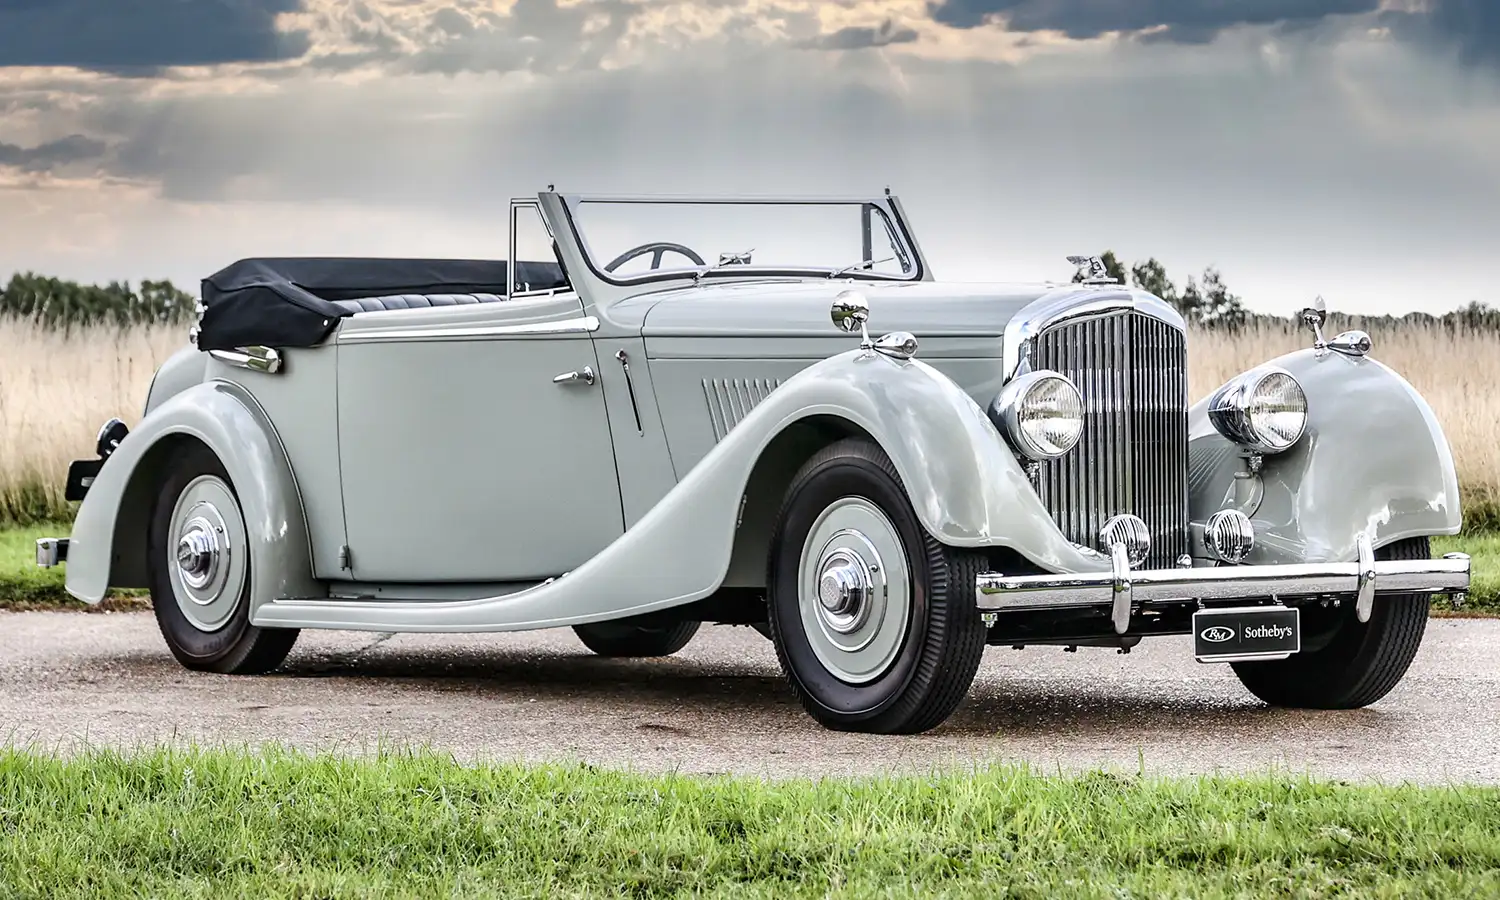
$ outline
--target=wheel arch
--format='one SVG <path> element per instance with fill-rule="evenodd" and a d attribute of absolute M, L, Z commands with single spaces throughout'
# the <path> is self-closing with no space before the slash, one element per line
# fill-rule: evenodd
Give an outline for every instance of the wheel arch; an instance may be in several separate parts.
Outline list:
<path fill-rule="evenodd" d="M 869 431 L 849 419 L 833 414 L 815 414 L 791 423 L 772 439 L 761 452 L 747 478 L 727 572 L 722 586 L 736 588 L 764 588 L 766 584 L 766 566 L 778 514 L 793 479 L 805 463 L 824 448 L 847 437 L 861 437 L 879 443 Z"/>
<path fill-rule="evenodd" d="M 251 609 L 277 598 L 326 596 L 326 587 L 313 578 L 309 534 L 296 481 L 273 425 L 243 386 L 213 380 L 186 389 L 155 407 L 121 443 L 101 469 L 79 509 L 70 539 L 66 587 L 70 594 L 89 603 L 100 603 L 110 587 L 147 588 L 147 525 L 173 452 L 186 444 L 197 442 L 215 454 L 228 472 L 244 516 L 252 565 Z"/>

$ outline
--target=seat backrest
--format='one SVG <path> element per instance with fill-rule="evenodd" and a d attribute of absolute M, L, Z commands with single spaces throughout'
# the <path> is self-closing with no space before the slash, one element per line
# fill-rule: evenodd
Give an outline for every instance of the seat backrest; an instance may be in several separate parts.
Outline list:
<path fill-rule="evenodd" d="M 375 311 L 468 305 L 504 301 L 504 297 L 488 293 L 445 293 L 441 294 L 400 294 L 331 301 L 337 306 L 352 313 Z"/>

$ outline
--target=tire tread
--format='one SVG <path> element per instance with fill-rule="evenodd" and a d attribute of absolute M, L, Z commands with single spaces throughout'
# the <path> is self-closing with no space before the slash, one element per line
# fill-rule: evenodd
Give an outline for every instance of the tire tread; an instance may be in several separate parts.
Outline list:
<path fill-rule="evenodd" d="M 928 534 L 907 509 L 919 533 L 929 578 L 928 615 L 921 653 L 909 682 L 892 705 L 866 719 L 830 712 L 796 679 L 792 662 L 781 640 L 774 638 L 780 627 L 772 623 L 773 640 L 779 661 L 795 696 L 809 715 L 831 730 L 886 734 L 915 734 L 933 729 L 949 718 L 967 695 L 985 650 L 987 631 L 978 617 L 976 602 L 976 577 L 987 568 L 987 559 L 980 553 L 947 547 Z M 905 488 L 890 458 L 872 440 L 852 436 L 827 445 L 807 460 L 794 477 L 777 517 L 777 525 L 770 544 L 773 560 L 782 542 L 784 525 L 802 484 L 830 461 L 850 457 L 865 461 L 881 469 L 904 493 Z"/>
<path fill-rule="evenodd" d="M 1414 659 L 1428 626 L 1430 596 L 1416 594 L 1379 597 L 1369 623 L 1360 623 L 1351 616 L 1339 626 L 1341 630 L 1325 648 L 1311 653 L 1269 662 L 1233 663 L 1232 668 L 1248 691 L 1270 705 L 1294 708 L 1349 709 L 1365 707 L 1383 698 L 1402 680 Z M 1430 539 L 1422 537 L 1399 541 L 1376 552 L 1378 560 L 1418 560 L 1430 558 Z"/>

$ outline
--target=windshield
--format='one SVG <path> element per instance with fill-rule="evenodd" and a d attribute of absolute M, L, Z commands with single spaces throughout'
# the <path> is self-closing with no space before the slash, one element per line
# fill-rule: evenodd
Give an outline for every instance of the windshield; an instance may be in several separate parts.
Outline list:
<path fill-rule="evenodd" d="M 611 280 L 626 281 L 657 275 L 807 272 L 844 277 L 915 278 L 917 262 L 902 233 L 879 203 L 856 201 L 687 200 L 585 199 L 570 203 L 571 217 L 593 267 Z"/>

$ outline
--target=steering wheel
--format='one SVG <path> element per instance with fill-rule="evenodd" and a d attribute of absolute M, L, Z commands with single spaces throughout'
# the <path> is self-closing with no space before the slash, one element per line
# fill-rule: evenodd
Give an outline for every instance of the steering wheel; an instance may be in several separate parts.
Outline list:
<path fill-rule="evenodd" d="M 678 243 L 660 241 L 640 245 L 623 253 L 605 266 L 605 272 L 612 272 L 630 260 L 648 253 L 653 254 L 651 270 L 660 268 L 664 252 L 671 251 L 686 256 L 699 266 L 707 265 L 705 260 L 690 248 Z"/>

